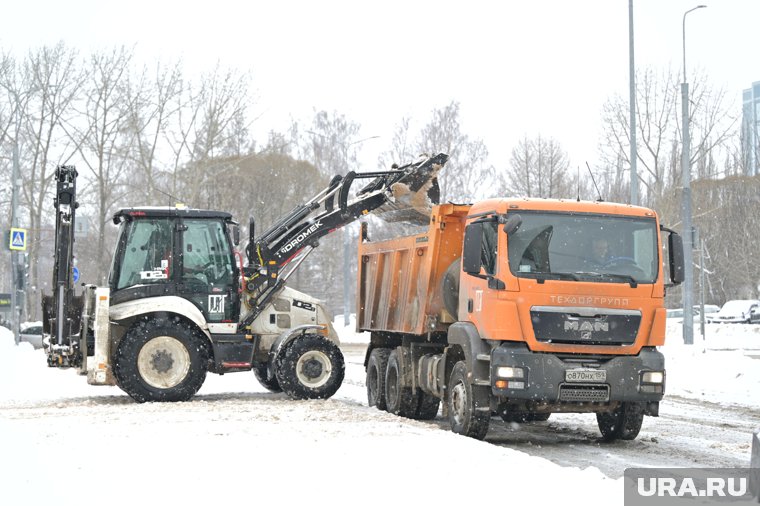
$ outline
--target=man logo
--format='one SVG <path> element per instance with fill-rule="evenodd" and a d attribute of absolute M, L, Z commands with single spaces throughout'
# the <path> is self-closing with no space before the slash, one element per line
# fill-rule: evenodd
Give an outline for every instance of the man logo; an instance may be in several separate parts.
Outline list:
<path fill-rule="evenodd" d="M 590 338 L 590 332 L 609 332 L 609 323 L 605 321 L 595 320 L 583 320 L 576 319 L 572 320 L 566 320 L 564 323 L 564 331 L 579 331 L 585 334 L 588 333 Z"/>

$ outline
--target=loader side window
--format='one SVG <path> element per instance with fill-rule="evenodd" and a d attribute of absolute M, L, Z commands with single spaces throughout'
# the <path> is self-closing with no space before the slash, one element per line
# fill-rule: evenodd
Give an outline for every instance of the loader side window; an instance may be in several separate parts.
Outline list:
<path fill-rule="evenodd" d="M 183 249 L 182 253 L 183 267 L 183 281 L 191 283 L 201 283 L 207 285 L 227 285 L 231 283 L 233 278 L 233 270 L 231 250 L 221 222 L 217 220 L 201 219 L 188 219 L 183 221 L 186 227 L 183 237 Z"/>
<path fill-rule="evenodd" d="M 140 284 L 147 284 L 167 282 L 170 278 L 173 255 L 173 238 L 171 222 L 169 219 L 139 219 L 128 224 L 126 232 L 127 236 L 121 260 L 117 288 L 120 289 Z"/>

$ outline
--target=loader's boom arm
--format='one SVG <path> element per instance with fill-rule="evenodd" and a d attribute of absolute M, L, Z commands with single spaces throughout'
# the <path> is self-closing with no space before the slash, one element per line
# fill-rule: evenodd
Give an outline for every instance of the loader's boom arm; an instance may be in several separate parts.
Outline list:
<path fill-rule="evenodd" d="M 78 174 L 74 166 L 64 165 L 57 167 L 55 174 L 56 180 L 56 196 L 54 204 L 56 214 L 55 233 L 55 240 L 52 295 L 43 297 L 43 333 L 51 336 L 50 347 L 48 351 L 48 362 L 52 365 L 67 366 L 76 365 L 82 357 L 76 349 L 77 341 L 72 337 L 80 332 L 80 322 L 81 298 L 75 296 L 72 283 L 72 274 L 74 258 L 73 251 L 76 212 L 78 205 L 76 198 L 76 179 Z"/>
<path fill-rule="evenodd" d="M 367 214 L 374 213 L 390 221 L 404 221 L 428 224 L 432 205 L 438 203 L 439 197 L 437 174 L 449 158 L 443 153 L 399 167 L 395 166 L 389 171 L 362 173 L 349 172 L 346 176 L 334 176 L 328 186 L 309 201 L 298 206 L 255 239 L 253 219 L 250 225 L 250 240 L 247 248 L 248 266 L 245 270 L 247 303 L 252 310 L 241 323 L 245 326 L 254 320 L 271 296 L 295 269 L 306 254 L 317 245 L 319 239 Z M 353 199 L 349 201 L 349 190 L 356 179 L 372 179 L 369 183 L 359 190 Z M 298 255 L 298 259 L 289 270 L 285 268 Z"/>

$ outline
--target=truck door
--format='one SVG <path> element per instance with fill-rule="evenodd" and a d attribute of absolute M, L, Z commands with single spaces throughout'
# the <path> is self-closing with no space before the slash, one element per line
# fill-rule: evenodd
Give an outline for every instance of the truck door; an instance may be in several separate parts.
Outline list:
<path fill-rule="evenodd" d="M 239 310 L 239 302 L 232 250 L 222 221 L 217 219 L 199 219 L 183 219 L 180 227 L 181 233 L 181 246 L 180 261 L 181 281 L 178 288 L 180 295 L 194 303 L 204 314 L 208 323 L 236 323 Z"/>

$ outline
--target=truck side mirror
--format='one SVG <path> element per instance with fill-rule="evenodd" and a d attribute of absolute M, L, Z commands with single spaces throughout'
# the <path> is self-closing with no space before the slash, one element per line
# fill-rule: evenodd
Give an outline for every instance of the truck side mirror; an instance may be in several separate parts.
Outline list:
<path fill-rule="evenodd" d="M 684 255 L 683 250 L 683 244 L 681 236 L 674 232 L 671 232 L 668 237 L 669 265 L 671 282 L 674 284 L 679 284 L 683 282 L 685 277 Z"/>
<path fill-rule="evenodd" d="M 518 214 L 510 214 L 504 223 L 503 231 L 509 236 L 515 232 L 522 224 L 522 217 Z"/>
<path fill-rule="evenodd" d="M 483 229 L 483 223 L 473 223 L 465 228 L 462 261 L 462 268 L 465 273 L 476 275 L 480 273 L 481 267 L 481 256 Z"/>
<path fill-rule="evenodd" d="M 234 246 L 239 246 L 240 242 L 240 234 L 239 225 L 233 222 L 232 227 L 232 236 Z"/>

